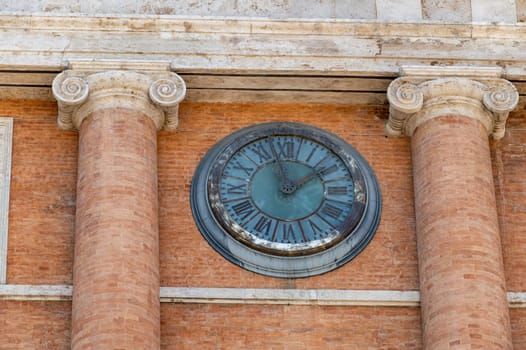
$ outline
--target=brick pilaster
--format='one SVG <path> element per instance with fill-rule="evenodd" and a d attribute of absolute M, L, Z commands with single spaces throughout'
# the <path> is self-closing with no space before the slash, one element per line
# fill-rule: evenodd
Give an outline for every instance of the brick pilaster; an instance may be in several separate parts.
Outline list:
<path fill-rule="evenodd" d="M 79 154 L 73 276 L 72 349 L 160 349 L 159 261 L 158 232 L 157 163 L 156 130 L 162 127 L 175 128 L 177 121 L 177 105 L 184 95 L 184 84 L 178 76 L 169 72 L 147 74 L 129 71 L 111 71 L 92 74 L 75 71 L 64 71 L 53 82 L 53 91 L 59 103 L 59 126 L 79 130 Z"/>
<path fill-rule="evenodd" d="M 390 135 L 405 134 L 411 136 L 415 197 L 423 341 L 424 349 L 512 349 L 511 333 L 500 239 L 489 148 L 488 133 L 495 138 L 502 137 L 508 112 L 515 107 L 518 97 L 516 90 L 510 83 L 495 76 L 495 70 L 457 69 L 439 68 L 425 70 L 406 70 L 406 75 L 394 81 L 387 92 L 391 107 L 387 130 Z"/>

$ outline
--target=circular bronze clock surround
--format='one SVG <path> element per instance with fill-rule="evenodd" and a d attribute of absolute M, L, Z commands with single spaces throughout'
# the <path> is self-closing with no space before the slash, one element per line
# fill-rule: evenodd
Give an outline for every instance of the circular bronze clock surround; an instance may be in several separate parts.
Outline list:
<path fill-rule="evenodd" d="M 201 233 L 213 248 L 231 262 L 251 271 L 271 276 L 289 278 L 313 276 L 332 270 L 351 260 L 363 250 L 373 237 L 380 220 L 381 206 L 381 195 L 375 175 L 367 163 L 355 149 L 338 137 L 324 130 L 299 123 L 273 122 L 246 127 L 227 136 L 210 149 L 200 162 L 194 175 L 191 191 L 191 206 L 195 221 Z M 294 191 L 308 191 L 295 188 L 307 181 L 315 183 L 310 187 L 323 186 L 323 198 L 319 208 L 315 208 L 304 218 L 296 220 L 285 220 L 260 210 L 254 202 L 249 186 L 245 189 L 248 200 L 241 200 L 237 197 L 229 198 L 221 188 L 223 179 L 237 177 L 224 175 L 236 164 L 242 169 L 249 166 L 239 164 L 239 159 L 252 161 L 251 171 L 245 170 L 249 184 L 261 169 L 269 173 L 271 168 L 277 178 L 283 170 L 295 168 L 302 176 L 297 175 L 284 186 L 281 180 L 279 196 L 295 196 Z M 300 159 L 299 152 L 290 158 L 278 156 L 274 145 L 279 145 L 280 138 L 293 142 L 298 141 L 298 150 L 303 140 L 326 153 L 326 158 L 334 164 L 331 168 L 334 173 L 348 174 L 344 184 L 352 190 L 343 202 L 333 206 L 324 204 L 332 200 L 327 194 L 327 182 L 340 180 L 327 180 L 322 170 L 323 159 L 315 166 Z M 287 240 L 275 233 L 285 230 L 284 226 L 293 224 L 301 230 L 303 237 L 296 240 Z M 329 229 L 303 234 L 307 222 L 311 223 L 310 218 L 318 220 L 314 227 L 322 226 L 321 222 L 326 222 Z M 246 156 L 249 149 L 264 145 L 267 153 L 258 154 L 261 163 Z M 267 237 L 254 229 L 254 225 L 266 220 Z M 238 203 L 243 215 L 237 215 L 236 206 L 231 202 Z M 242 185 L 226 184 L 233 189 Z M 251 211 L 244 209 L 251 204 Z M 335 222 L 335 213 L 340 215 Z"/>

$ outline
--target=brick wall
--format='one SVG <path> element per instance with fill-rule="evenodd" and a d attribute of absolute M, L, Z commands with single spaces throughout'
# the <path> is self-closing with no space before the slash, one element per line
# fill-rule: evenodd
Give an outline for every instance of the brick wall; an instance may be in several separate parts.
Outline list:
<path fill-rule="evenodd" d="M 387 107 L 352 107 L 287 104 L 221 104 L 185 103 L 181 106 L 180 127 L 176 133 L 160 132 L 158 137 L 161 285 L 187 287 L 311 288 L 418 290 L 410 144 L 407 138 L 385 138 L 383 130 Z M 232 265 L 215 252 L 201 237 L 191 218 L 188 194 L 193 172 L 199 160 L 214 143 L 234 130 L 250 124 L 278 120 L 298 121 L 327 129 L 348 141 L 368 160 L 378 177 L 383 194 L 383 211 L 381 224 L 373 241 L 354 261 L 335 271 L 312 278 L 288 280 L 260 276 Z M 14 128 L 7 283 L 14 284 L 71 284 L 77 155 L 77 134 L 56 129 L 56 103 L 45 101 L 0 101 L 0 115 L 14 117 Z M 162 348 L 192 348 L 192 342 L 201 339 L 212 347 L 236 348 L 291 349 L 307 340 L 321 346 L 322 340 L 336 349 L 341 345 L 348 349 L 383 348 L 403 349 L 420 346 L 419 312 L 417 308 L 367 308 L 235 305 L 230 306 L 162 304 Z M 492 143 L 493 164 L 508 288 L 513 291 L 526 291 L 526 256 L 522 253 L 526 242 L 525 224 L 526 180 L 524 176 L 526 145 L 525 110 L 511 114 L 507 133 L 503 141 Z M 14 348 L 41 348 L 51 333 L 54 343 L 48 348 L 67 349 L 69 341 L 70 303 L 64 302 L 0 301 L 0 327 Z M 526 329 L 522 309 L 511 312 L 515 347 L 520 348 L 526 344 Z M 293 329 L 293 336 L 288 338 L 289 329 Z M 243 339 L 236 331 L 245 333 Z"/>
<path fill-rule="evenodd" d="M 526 349 L 526 309 L 510 309 L 510 315 L 512 331 L 513 347 L 518 350 L 521 349 Z"/>
<path fill-rule="evenodd" d="M 56 103 L 48 102 L 20 100 L 16 101 L 1 101 L 0 106 L 0 115 L 14 117 L 11 193 L 10 198 L 7 284 L 71 284 L 72 278 L 73 235 L 75 208 L 75 196 L 77 161 L 77 133 L 58 130 L 56 126 Z"/>
<path fill-rule="evenodd" d="M 0 349 L 5 350 L 31 350 L 35 349 L 42 350 L 64 350 L 69 349 L 70 337 L 71 315 L 71 303 L 59 301 L 46 302 L 40 301 L 6 301 L 0 300 Z"/>
<path fill-rule="evenodd" d="M 188 104 L 181 107 L 180 130 L 174 134 L 163 132 L 159 135 L 160 237 L 161 285 L 197 287 L 316 288 L 386 289 L 414 290 L 418 288 L 414 226 L 412 181 L 409 140 L 385 138 L 383 130 L 386 109 L 273 104 L 265 105 Z M 286 280 L 260 276 L 234 266 L 214 251 L 200 235 L 193 222 L 189 205 L 189 188 L 194 170 L 199 160 L 213 144 L 234 130 L 247 125 L 270 121 L 294 121 L 303 122 L 329 130 L 351 143 L 370 163 L 377 175 L 383 192 L 383 211 L 381 224 L 373 241 L 355 260 L 335 272 L 308 279 Z"/>
<path fill-rule="evenodd" d="M 420 317 L 418 308 L 377 308 L 355 307 L 314 306 L 260 305 L 172 305 L 162 305 L 161 313 L 162 347 L 166 349 L 234 349 L 332 350 L 397 349 L 404 350 L 421 348 Z M 173 320 L 184 320 L 184 322 L 173 322 Z"/>

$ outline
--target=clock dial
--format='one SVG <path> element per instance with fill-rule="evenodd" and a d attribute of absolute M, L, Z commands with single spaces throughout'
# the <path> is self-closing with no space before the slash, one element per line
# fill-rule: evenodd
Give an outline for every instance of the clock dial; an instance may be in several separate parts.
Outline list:
<path fill-rule="evenodd" d="M 359 252 L 372 237 L 379 221 L 380 197 L 376 180 L 366 162 L 344 141 L 322 130 L 296 123 L 268 123 L 240 130 L 219 143 L 205 156 L 197 170 L 192 186 L 192 209 L 200 230 L 214 248 L 230 260 L 253 271 L 283 277 L 317 274 L 350 259 Z M 304 261 L 310 267 L 308 272 L 298 272 L 304 268 L 297 261 Z M 319 267 L 309 265 L 309 260 L 318 261 Z M 359 229 L 365 218 L 366 227 Z M 265 264 L 260 263 L 273 258 Z M 345 240 L 348 246 L 342 245 Z"/>
<path fill-rule="evenodd" d="M 233 236 L 257 248 L 279 254 L 289 255 L 302 254 L 326 247 L 338 241 L 346 227 L 342 227 L 352 213 L 354 200 L 354 181 L 349 169 L 338 155 L 319 142 L 298 135 L 280 135 L 272 134 L 254 140 L 239 148 L 225 164 L 219 177 L 220 199 L 215 213 L 220 216 L 228 215 L 230 220 L 226 229 L 235 224 L 243 230 L 243 235 L 233 231 Z"/>

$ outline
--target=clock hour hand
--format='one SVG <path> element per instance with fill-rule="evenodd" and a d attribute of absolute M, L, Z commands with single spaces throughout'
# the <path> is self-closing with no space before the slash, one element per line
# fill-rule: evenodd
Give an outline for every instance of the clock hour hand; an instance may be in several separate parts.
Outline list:
<path fill-rule="evenodd" d="M 272 153 L 278 165 L 280 182 L 287 182 L 288 180 L 286 170 L 281 161 L 281 160 L 277 154 L 272 141 L 269 137 L 268 142 Z"/>
<path fill-rule="evenodd" d="M 288 179 L 286 167 L 283 164 L 275 149 L 271 138 L 268 138 L 268 142 L 272 153 L 278 165 L 279 175 L 278 175 L 280 182 L 280 190 L 282 193 L 289 194 L 293 193 L 297 188 L 295 182 Z"/>

